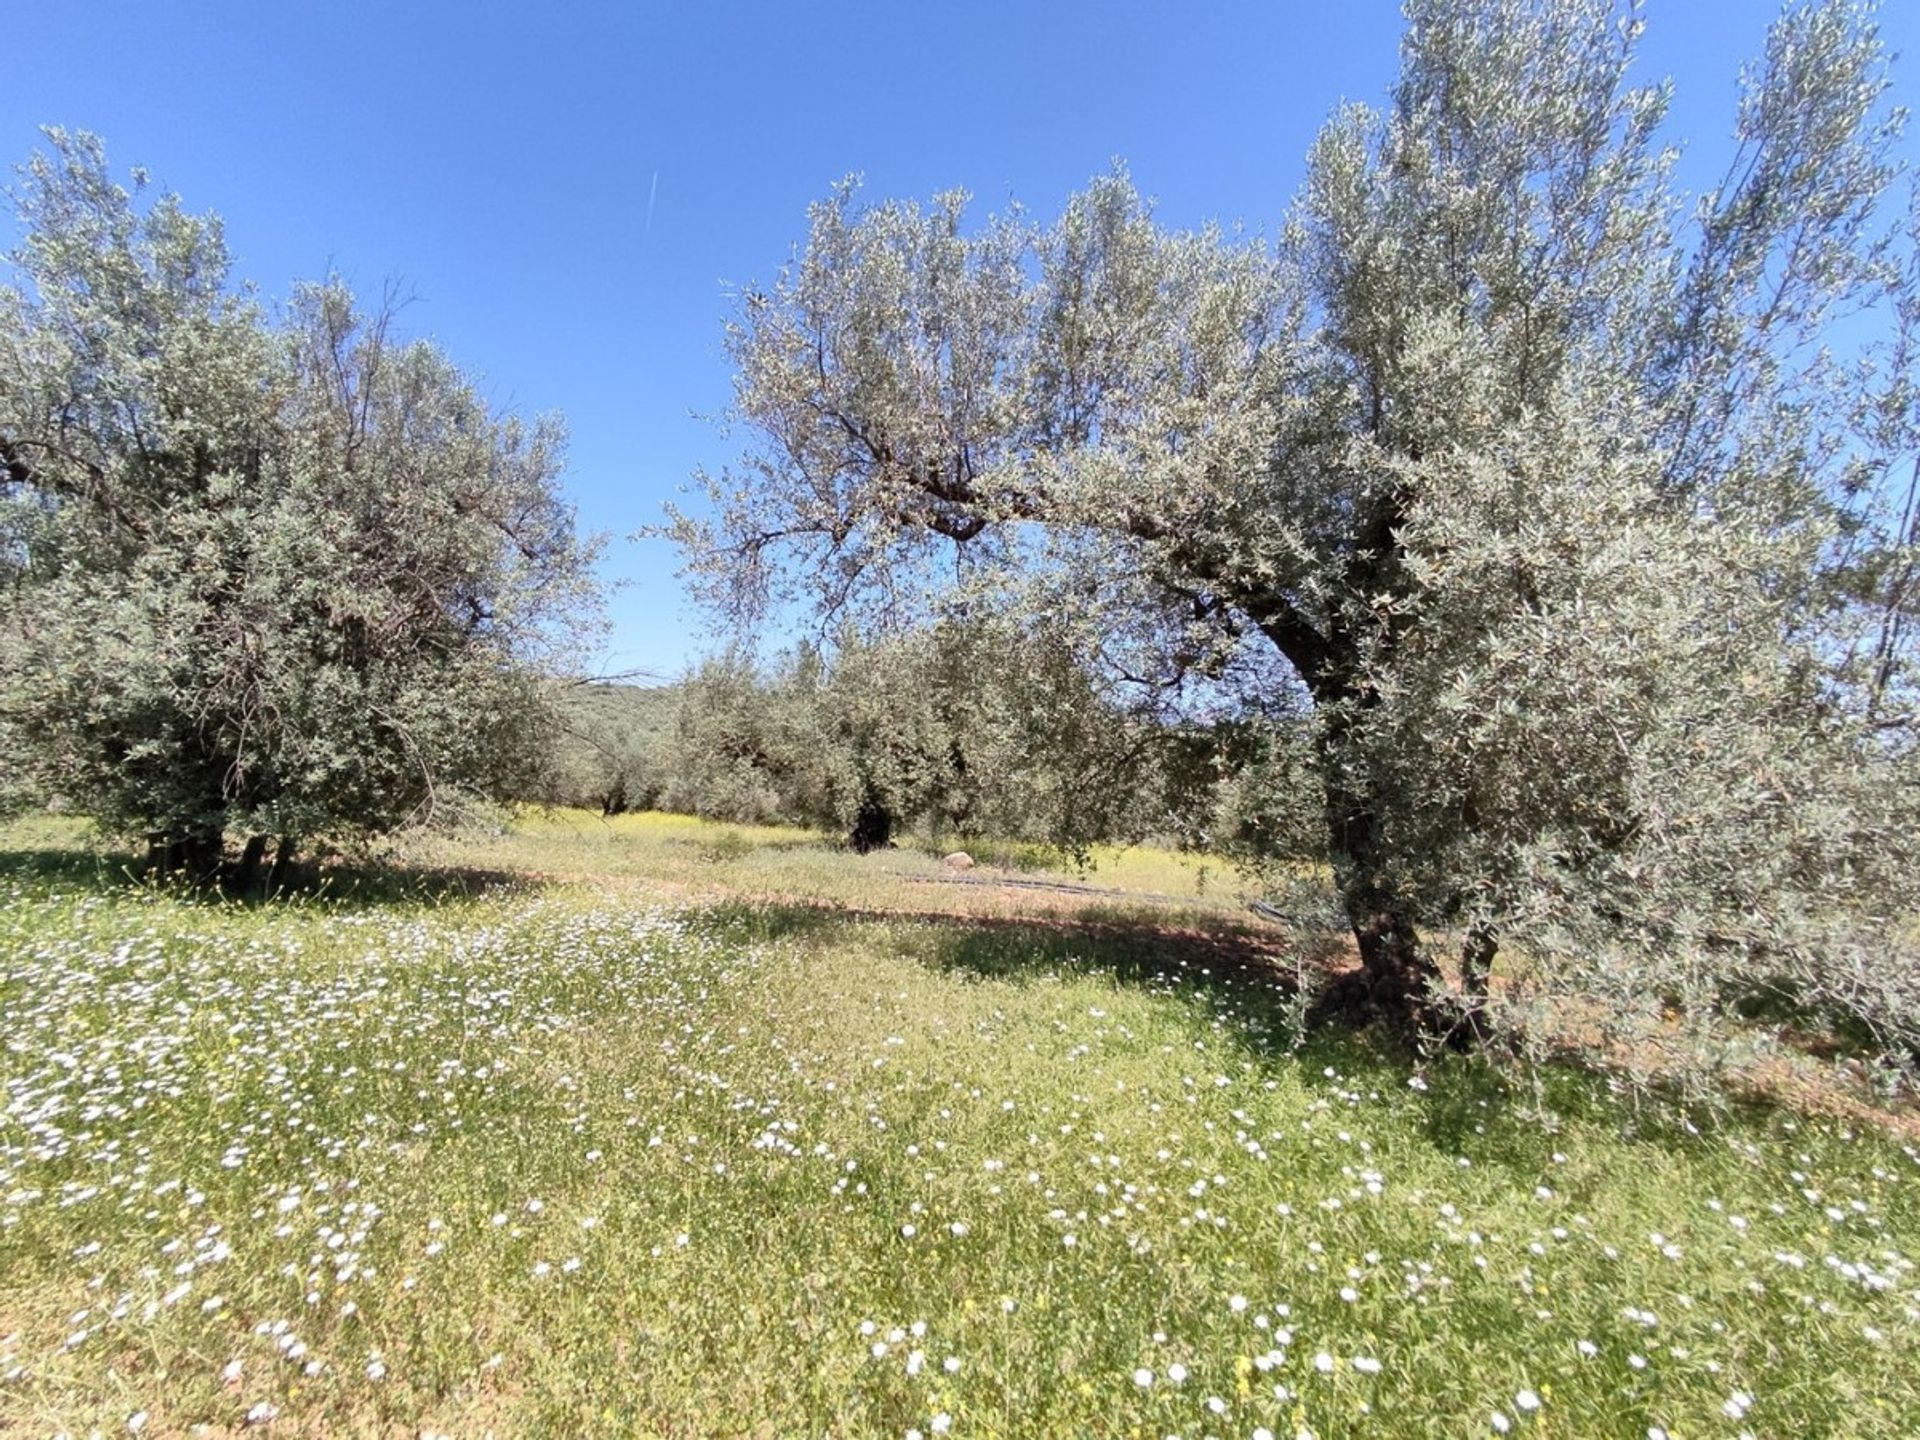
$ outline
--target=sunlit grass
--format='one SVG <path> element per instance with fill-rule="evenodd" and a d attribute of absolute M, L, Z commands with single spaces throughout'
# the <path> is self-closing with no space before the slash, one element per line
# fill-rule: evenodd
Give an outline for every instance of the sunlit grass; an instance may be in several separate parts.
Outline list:
<path fill-rule="evenodd" d="M 1347 1036 L 1319 1036 L 1300 1050 L 1276 984 L 1146 931 L 962 914 L 858 918 L 818 902 L 723 897 L 711 876 L 873 877 L 862 861 L 792 838 L 805 870 L 781 873 L 780 844 L 712 845 L 712 829 L 642 815 L 598 831 L 557 818 L 463 844 L 495 866 L 561 877 L 543 889 L 397 890 L 378 900 L 245 906 L 155 894 L 42 865 L 0 879 L 0 1432 L 211 1433 L 414 1434 L 1278 1435 L 1731 1436 L 1920 1434 L 1920 1160 L 1894 1138 L 1775 1111 L 1694 1134 L 1675 1116 L 1635 1115 L 1588 1078 L 1550 1074 L 1546 1124 L 1469 1059 L 1417 1071 Z"/>
<path fill-rule="evenodd" d="M 560 882 L 636 882 L 686 898 L 756 898 L 774 901 L 801 900 L 859 910 L 1007 917 L 1038 914 L 1091 918 L 1130 914 L 1169 924 L 1252 926 L 1241 876 L 1219 858 L 1148 847 L 1097 847 L 1081 858 L 1032 844 L 999 842 L 975 845 L 976 869 L 958 873 L 940 862 L 960 841 L 904 837 L 898 847 L 862 856 L 850 853 L 838 838 L 798 828 L 730 825 L 677 815 L 644 813 L 605 818 L 587 811 L 527 809 L 495 833 L 472 829 L 411 843 L 405 856 L 418 864 L 534 872 Z"/>

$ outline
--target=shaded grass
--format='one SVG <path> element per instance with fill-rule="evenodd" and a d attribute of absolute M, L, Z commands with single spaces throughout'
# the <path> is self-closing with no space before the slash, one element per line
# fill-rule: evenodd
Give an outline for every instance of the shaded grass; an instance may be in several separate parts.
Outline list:
<path fill-rule="evenodd" d="M 144 857 L 82 821 L 64 817 L 33 817 L 0 824 L 0 884 L 27 894 L 63 893 L 78 889 L 110 894 L 122 891 L 167 896 L 183 904 L 227 908 L 317 907 L 356 910 L 372 907 L 429 908 L 498 892 L 531 892 L 544 882 L 525 870 L 383 863 L 373 860 L 299 865 L 277 893 L 229 891 L 154 877 L 145 868 Z"/>

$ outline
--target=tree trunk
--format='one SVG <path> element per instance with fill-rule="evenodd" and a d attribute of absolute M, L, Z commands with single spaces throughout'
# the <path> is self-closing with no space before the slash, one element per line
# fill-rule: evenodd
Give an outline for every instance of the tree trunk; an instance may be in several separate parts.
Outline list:
<path fill-rule="evenodd" d="M 1490 991 L 1491 970 L 1497 950 L 1497 939 L 1491 927 L 1481 923 L 1471 925 L 1462 946 L 1461 961 L 1462 993 L 1462 1017 L 1450 1033 L 1450 1040 L 1458 1046 L 1484 1041 L 1487 1033 L 1483 1013 Z"/>
<path fill-rule="evenodd" d="M 182 832 L 165 832 L 150 834 L 148 838 L 148 866 L 150 873 L 169 878 L 182 877 L 191 884 L 198 885 L 216 882 L 224 859 L 224 835 L 222 831 L 200 828 Z"/>
<path fill-rule="evenodd" d="M 257 891 L 269 836 L 263 833 L 249 836 L 234 871 L 234 888 L 237 893 L 251 894 Z"/>
<path fill-rule="evenodd" d="M 870 798 L 863 803 L 849 837 L 849 843 L 856 852 L 863 854 L 886 847 L 891 843 L 894 824 L 893 816 L 885 806 Z"/>
<path fill-rule="evenodd" d="M 1370 1008 L 1391 1023 L 1418 1027 L 1429 1015 L 1431 983 L 1438 978 L 1438 971 L 1424 949 L 1414 923 L 1404 910 L 1387 904 L 1375 904 L 1363 896 L 1348 898 L 1348 913 L 1358 945 Z"/>
<path fill-rule="evenodd" d="M 1410 1035 L 1428 1027 L 1434 1018 L 1432 991 L 1441 974 L 1424 948 L 1409 907 L 1388 882 L 1379 816 L 1368 797 L 1330 778 L 1327 795 L 1327 817 L 1331 854 L 1345 912 L 1353 931 L 1362 964 L 1358 975 L 1330 989 L 1318 1008 L 1325 1015 L 1344 1014 L 1356 1020 L 1380 1019 Z M 1327 774 L 1336 775 L 1337 757 L 1328 756 Z"/>
<path fill-rule="evenodd" d="M 1336 610 L 1324 633 L 1305 621 L 1287 598 L 1252 588 L 1240 597 L 1263 631 L 1294 666 L 1323 718 L 1318 741 L 1330 854 L 1344 909 L 1358 946 L 1362 970 L 1328 989 L 1315 1009 L 1318 1016 L 1344 1015 L 1355 1020 L 1381 1019 L 1410 1035 L 1432 1028 L 1438 1018 L 1432 995 L 1441 973 L 1423 948 L 1410 904 L 1390 882 L 1388 843 L 1377 802 L 1364 785 L 1343 778 L 1353 757 L 1344 752 L 1356 725 L 1381 702 L 1364 661 L 1370 643 L 1389 651 L 1407 620 L 1397 611 L 1376 634 L 1372 622 Z M 1401 521 L 1403 491 L 1382 495 L 1361 527 L 1349 566 L 1349 588 L 1356 597 L 1405 589 L 1395 529 Z"/>
<path fill-rule="evenodd" d="M 224 831 L 212 828 L 198 828 L 183 836 L 178 842 L 180 849 L 180 869 L 192 884 L 205 885 L 217 882 L 224 859 Z"/>
<path fill-rule="evenodd" d="M 297 848 L 297 841 L 291 836 L 282 836 L 278 844 L 273 864 L 268 879 L 268 894 L 279 895 L 287 882 Z"/>
<path fill-rule="evenodd" d="M 1492 964 L 1497 952 L 1497 941 L 1491 927 L 1476 922 L 1469 930 L 1463 945 L 1461 965 L 1463 991 L 1469 1003 L 1476 1009 L 1488 998 Z"/>

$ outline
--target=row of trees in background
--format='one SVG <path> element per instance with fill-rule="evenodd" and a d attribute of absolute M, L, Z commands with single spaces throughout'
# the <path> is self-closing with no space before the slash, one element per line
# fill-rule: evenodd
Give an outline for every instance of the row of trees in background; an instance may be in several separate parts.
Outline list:
<path fill-rule="evenodd" d="M 903 825 L 920 819 L 949 834 L 1047 839 L 1110 836 L 1143 823 L 1152 737 L 1131 715 L 1102 703 L 1083 670 L 1043 632 L 997 621 L 944 623 L 865 644 L 846 634 L 828 655 L 811 646 L 798 649 L 764 676 L 737 656 L 711 662 L 690 681 L 674 736 L 675 772 L 662 798 L 667 805 L 706 813 L 775 814 L 844 834 L 857 851 L 886 846 Z"/>
<path fill-rule="evenodd" d="M 1158 717 L 1105 692 L 1059 631 L 997 616 L 960 618 L 867 641 L 845 632 L 829 647 L 803 644 L 765 663 L 739 649 L 707 659 L 675 685 L 652 690 L 607 686 L 582 688 L 565 702 L 554 762 L 527 797 L 603 809 L 658 808 L 736 822 L 781 822 L 821 829 L 862 850 L 885 846 L 909 828 L 927 838 L 1022 840 L 1073 850 L 1095 841 L 1158 840 L 1228 851 L 1247 858 L 1318 851 L 1319 836 L 1299 823 L 1299 799 L 1307 793 L 1304 729 L 1297 714 L 1208 722 Z"/>
<path fill-rule="evenodd" d="M 546 682 L 565 637 L 593 615 L 590 558 L 557 487 L 564 436 L 552 420 L 529 424 L 490 412 L 466 377 L 432 344 L 394 340 L 391 307 L 365 312 L 338 283 L 301 288 L 277 315 L 232 280 L 218 219 L 190 214 L 170 195 L 146 205 L 112 180 L 96 139 L 49 131 L 50 150 L 26 166 L 20 199 L 25 236 L 0 305 L 0 785 L 17 798 L 59 797 L 116 828 L 149 835 L 157 867 L 207 880 L 233 867 L 251 885 L 273 846 L 280 869 L 307 838 L 352 839 L 422 821 L 465 796 L 509 794 L 538 763 L 552 724 Z"/>

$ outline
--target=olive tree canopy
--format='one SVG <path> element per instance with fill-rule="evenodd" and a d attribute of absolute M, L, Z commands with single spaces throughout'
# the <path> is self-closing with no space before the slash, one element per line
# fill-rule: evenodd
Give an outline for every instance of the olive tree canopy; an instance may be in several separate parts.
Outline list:
<path fill-rule="evenodd" d="M 1648 955 L 1719 979 L 1760 957 L 1864 1013 L 1920 1018 L 1910 981 L 1864 959 L 1913 896 L 1912 490 L 1911 238 L 1883 203 L 1894 176 L 1883 57 L 1867 9 L 1835 0 L 1789 8 L 1742 79 L 1735 157 L 1722 184 L 1694 199 L 1673 184 L 1664 88 L 1632 82 L 1639 7 L 1610 0 L 1409 0 L 1399 77 L 1385 109 L 1342 108 L 1312 145 L 1304 188 L 1276 240 L 1162 227 L 1122 172 L 1095 181 L 1050 224 L 966 217 L 964 196 L 864 205 L 849 184 L 813 208 L 807 244 L 769 287 L 747 291 L 728 332 L 746 448 L 735 468 L 707 478 L 712 512 L 675 519 L 695 580 L 735 610 L 800 598 L 882 622 L 931 609 L 952 585 L 994 585 L 1091 618 L 1140 665 L 1269 676 L 1276 656 L 1313 703 L 1327 839 L 1373 1007 L 1428 1019 L 1438 971 L 1421 927 L 1454 931 L 1471 1010 L 1499 941 L 1635 979 L 1619 1010 L 1644 1018 L 1689 985 L 1645 978 Z"/>
<path fill-rule="evenodd" d="M 540 669 L 590 608 L 589 555 L 556 488 L 564 438 L 558 424 L 491 415 L 467 379 L 431 344 L 393 339 L 390 308 L 367 315 L 337 283 L 300 289 L 277 320 L 246 289 L 233 287 L 218 219 L 189 215 L 172 195 L 144 204 L 112 180 L 96 139 L 49 131 L 50 149 L 25 166 L 19 199 L 26 238 L 12 258 L 15 286 L 0 289 L 0 528 L 0 743 L 16 780 L 153 838 L 162 861 L 212 874 L 228 832 L 249 837 L 242 865 L 257 869 L 267 838 L 358 837 L 422 819 L 455 795 L 496 792 L 537 760 Z"/>

